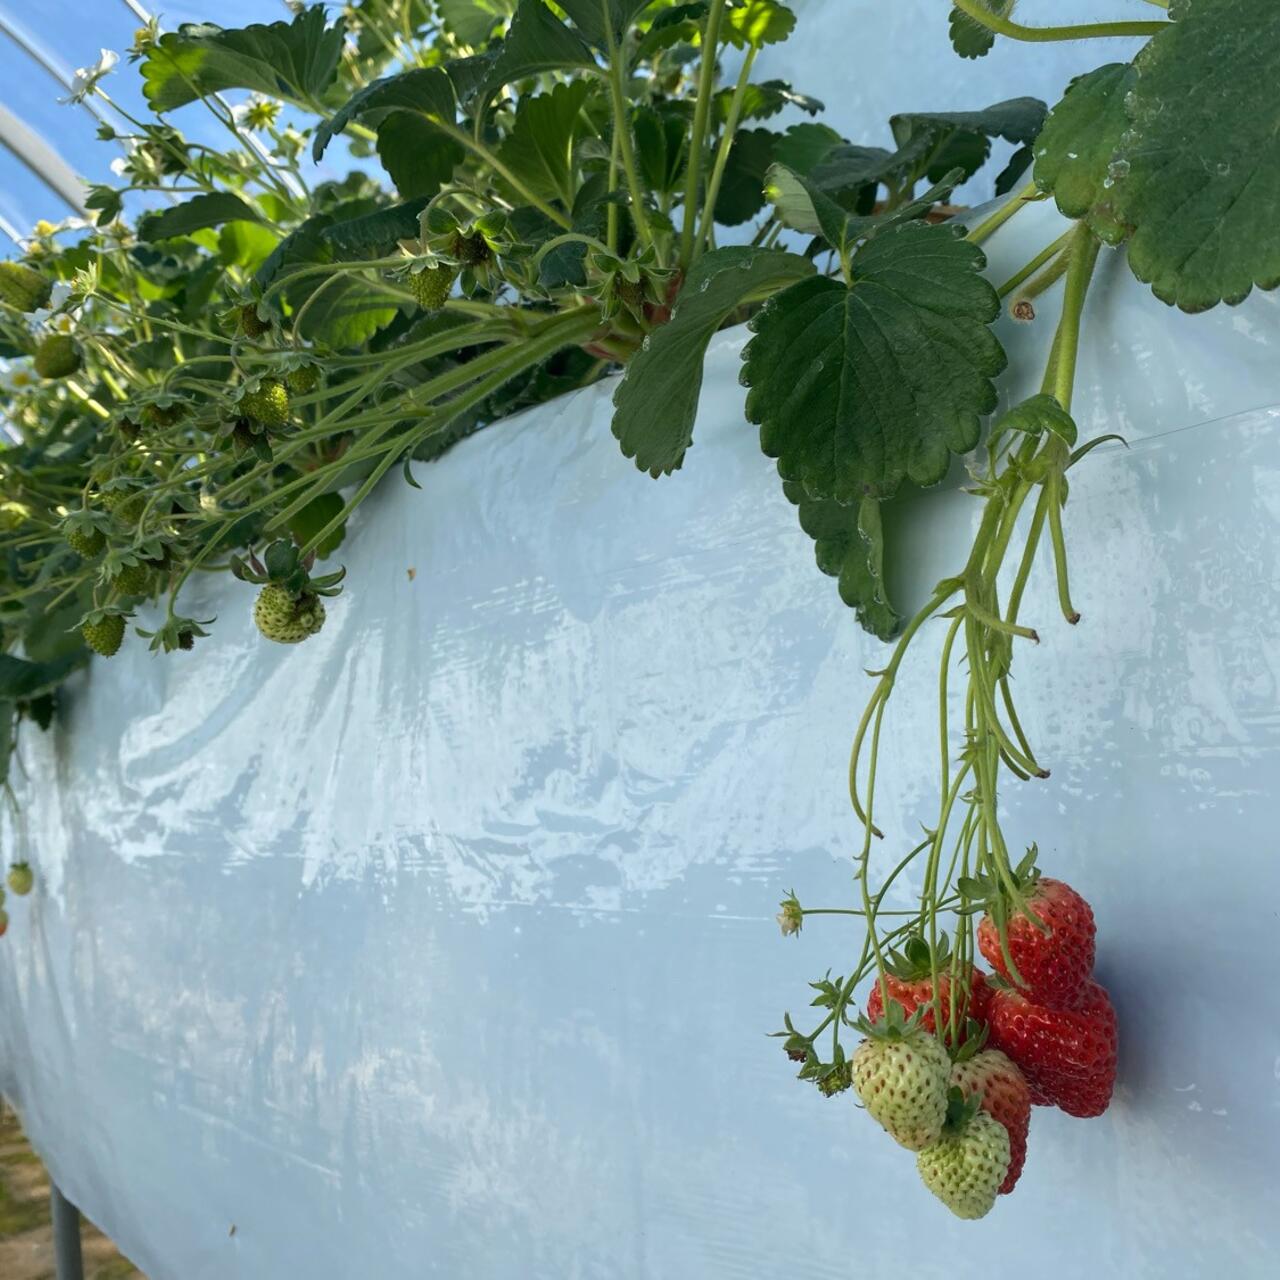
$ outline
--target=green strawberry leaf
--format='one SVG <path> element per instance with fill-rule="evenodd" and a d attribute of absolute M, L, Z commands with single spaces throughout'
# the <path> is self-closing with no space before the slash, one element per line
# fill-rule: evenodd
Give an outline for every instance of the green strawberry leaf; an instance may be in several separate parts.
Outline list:
<path fill-rule="evenodd" d="M 1190 312 L 1243 301 L 1254 287 L 1270 289 L 1280 286 L 1280 234 L 1275 213 L 1280 204 L 1280 97 L 1275 90 L 1276 67 L 1280 66 L 1280 7 L 1271 0 L 1198 0 L 1175 9 L 1177 20 L 1154 36 L 1134 61 L 1139 76 L 1125 105 L 1132 123 L 1109 170 L 1114 183 L 1108 205 L 1117 222 L 1132 229 L 1128 253 L 1131 270 L 1163 301 Z"/>
<path fill-rule="evenodd" d="M 139 239 L 152 242 L 188 235 L 196 231 L 219 226 L 230 221 L 262 222 L 260 215 L 241 198 L 229 192 L 217 192 L 197 195 L 181 203 L 161 211 L 149 213 L 140 220 L 138 231 Z"/>
<path fill-rule="evenodd" d="M 588 126 L 582 114 L 584 104 L 594 88 L 589 81 L 580 79 L 570 83 L 557 84 L 550 92 L 528 98 L 521 103 L 512 129 L 499 148 L 499 157 L 527 189 L 548 202 L 559 202 L 566 210 L 572 208 L 576 185 L 573 157 L 575 141 Z"/>
<path fill-rule="evenodd" d="M 1109 170 L 1118 144 L 1129 123 L 1124 103 L 1138 76 L 1132 64 L 1112 62 L 1072 81 L 1061 101 L 1050 112 L 1035 147 L 1034 179 L 1039 190 L 1053 195 L 1060 213 L 1077 220 L 1089 214 L 1111 184 Z"/>
<path fill-rule="evenodd" d="M 784 42 L 790 35 L 795 25 L 795 15 L 790 9 L 774 0 L 742 0 L 739 5 L 725 14 L 724 40 L 737 48 L 755 47 Z"/>
<path fill-rule="evenodd" d="M 566 286 L 583 287 L 588 281 L 585 266 L 587 246 L 579 241 L 558 245 L 542 258 L 539 268 L 539 284 L 546 289 L 554 289 Z M 572 212 L 572 231 L 598 238 L 605 234 L 607 223 L 607 208 L 608 198 L 607 175 L 600 173 L 591 176 L 579 189 Z M 552 225 L 546 239 L 560 235 L 562 228 Z"/>
<path fill-rule="evenodd" d="M 782 137 L 778 138 L 774 146 L 775 160 L 797 173 L 808 175 L 836 149 L 845 145 L 844 137 L 825 124 L 805 122 L 790 126 Z"/>
<path fill-rule="evenodd" d="M 695 0 L 695 2 L 676 4 L 653 15 L 647 30 L 637 43 L 635 51 L 635 61 L 640 62 L 648 61 L 661 51 L 683 44 L 692 49 L 692 42 L 699 37 L 701 23 L 708 11 L 709 6 L 706 0 Z"/>
<path fill-rule="evenodd" d="M 778 136 L 767 129 L 740 130 L 735 134 L 724 170 L 721 186 L 715 202 L 715 221 L 722 226 L 737 226 L 753 218 L 766 205 L 765 190 L 766 175 L 773 161 L 773 148 Z"/>
<path fill-rule="evenodd" d="M 407 201 L 434 196 L 452 177 L 454 170 L 465 158 L 465 148 L 446 136 L 427 117 L 412 111 L 392 111 L 377 126 L 377 151 L 380 162 L 393 181 L 399 194 Z"/>
<path fill-rule="evenodd" d="M 1070 447 L 1075 445 L 1078 435 L 1077 427 L 1069 412 L 1062 407 L 1054 396 L 1044 393 L 1032 396 L 1010 409 L 997 420 L 990 431 L 993 445 L 998 437 L 1010 430 L 1015 430 L 1034 436 L 1039 436 L 1046 432 L 1056 435 Z"/>
<path fill-rule="evenodd" d="M 426 198 L 420 198 L 327 226 L 321 234 L 341 258 L 364 255 L 369 256 L 382 256 L 393 251 L 399 242 L 417 236 L 420 228 L 419 216 L 427 203 Z"/>
<path fill-rule="evenodd" d="M 485 97 L 510 83 L 547 72 L 597 67 L 596 60 L 589 46 L 554 14 L 542 0 L 520 0 L 508 31 L 484 85 Z"/>
<path fill-rule="evenodd" d="M 902 170 L 899 156 L 882 148 L 843 143 L 832 147 L 808 170 L 800 169 L 796 170 L 811 177 L 815 186 L 842 204 L 865 188 L 872 188 L 889 177 L 898 175 Z M 779 160 L 785 163 L 784 157 L 779 154 Z"/>
<path fill-rule="evenodd" d="M 0 699 L 7 701 L 23 701 L 34 698 L 49 691 L 62 682 L 69 672 L 81 664 L 84 654 L 78 647 L 73 651 L 49 662 L 38 662 L 21 659 L 9 654 L 0 654 Z"/>
<path fill-rule="evenodd" d="M 998 401 L 992 380 L 1007 364 L 1003 349 L 988 327 L 1001 310 L 996 292 L 980 274 L 985 256 L 949 227 L 911 223 L 876 235 L 852 259 L 849 284 L 823 277 L 801 281 L 770 301 L 753 322 L 756 334 L 743 353 L 747 418 L 760 425 L 763 452 L 778 459 L 782 478 L 802 483 L 810 496 L 847 503 L 893 495 L 905 478 L 926 486 L 944 478 L 952 455 L 975 447 L 982 419 Z"/>
<path fill-rule="evenodd" d="M 937 113 L 903 113 L 891 117 L 890 124 L 897 146 L 900 167 L 934 182 L 952 168 L 961 167 L 966 179 L 974 175 L 988 158 L 992 138 L 999 137 L 1019 145 L 1031 144 L 1040 132 L 1047 108 L 1038 98 L 1022 97 L 997 103 L 980 111 Z"/>
<path fill-rule="evenodd" d="M 255 223 L 237 220 L 225 223 L 220 229 L 218 237 L 218 255 L 223 264 L 243 267 L 250 271 L 255 270 L 270 254 L 280 242 L 281 238 L 275 231 Z"/>
<path fill-rule="evenodd" d="M 324 6 L 309 7 L 288 23 L 254 24 L 241 29 L 225 30 L 211 23 L 186 24 L 156 40 L 141 63 L 144 95 L 156 113 L 167 112 L 215 92 L 230 89 L 245 89 L 314 108 L 335 80 L 346 30 L 342 20 L 327 28 Z"/>
<path fill-rule="evenodd" d="M 642 105 L 635 110 L 632 118 L 637 160 L 647 188 L 658 193 L 671 193 L 679 187 L 684 170 L 687 149 L 688 113 L 676 104 L 665 103 L 656 106 Z"/>
<path fill-rule="evenodd" d="M 314 498 L 294 514 L 288 525 L 289 532 L 300 548 L 322 530 L 343 510 L 345 503 L 338 493 L 323 493 Z M 345 520 L 315 548 L 318 558 L 325 559 L 341 545 L 346 535 L 346 525 Z"/>
<path fill-rule="evenodd" d="M 703 374 L 703 361 L 708 342 L 734 309 L 752 299 L 761 297 L 812 274 L 815 268 L 806 258 L 786 252 L 731 245 L 704 254 L 690 270 L 668 323 L 654 331 L 631 361 L 615 392 L 612 429 L 625 455 L 654 477 L 679 469 L 691 441 Z"/>
<path fill-rule="evenodd" d="M 480 47 L 489 39 L 501 21 L 511 16 L 515 8 L 514 0 L 436 0 L 443 26 L 461 43 L 470 47 Z"/>
<path fill-rule="evenodd" d="M 633 18 L 653 0 L 556 0 L 560 7 L 589 42 L 602 49 L 607 46 L 607 34 L 611 26 L 614 39 L 620 43 Z M 606 8 L 608 15 L 607 21 L 605 16 Z"/>
<path fill-rule="evenodd" d="M 949 36 L 954 50 L 961 58 L 976 59 L 985 56 L 994 45 L 995 33 L 958 8 L 953 8 L 950 15 Z M 998 17 L 1009 18 L 1017 0 L 980 0 L 981 5 Z"/>
<path fill-rule="evenodd" d="M 814 540 L 817 566 L 824 573 L 838 579 L 839 594 L 844 603 L 854 609 L 863 628 L 884 641 L 890 639 L 900 627 L 901 617 L 891 605 L 885 585 L 883 565 L 884 543 L 879 499 L 867 498 L 851 505 L 808 497 L 803 486 L 795 482 L 784 482 L 783 491 L 788 500 L 798 507 L 800 527 Z"/>
<path fill-rule="evenodd" d="M 298 336 L 339 349 L 360 345 L 394 320 L 398 309 L 383 290 L 357 271 L 334 276 L 302 275 L 284 291 L 290 306 L 295 312 L 309 302 Z M 325 234 L 338 220 L 334 214 L 321 214 L 306 220 L 271 252 L 255 274 L 255 282 L 264 289 L 277 280 L 306 267 L 342 260 Z"/>
<path fill-rule="evenodd" d="M 1005 167 L 997 176 L 994 183 L 994 195 L 999 196 L 1007 193 L 1013 189 L 1033 162 L 1034 157 L 1033 148 L 1029 143 L 1016 149 L 1011 155 Z"/>
<path fill-rule="evenodd" d="M 824 104 L 815 98 L 795 92 L 787 82 L 780 80 L 770 80 L 765 82 L 749 84 L 744 91 L 740 104 L 740 120 L 767 119 L 781 112 L 785 107 L 794 106 L 814 116 L 824 110 Z M 726 88 L 715 95 L 714 104 L 717 117 L 722 123 L 727 121 L 735 90 Z"/>
<path fill-rule="evenodd" d="M 374 81 L 353 94 L 342 107 L 317 127 L 312 146 L 312 158 L 317 164 L 335 135 L 340 134 L 354 119 L 375 127 L 392 112 L 405 111 L 416 113 L 428 121 L 437 120 L 453 125 L 456 117 L 456 103 L 453 83 L 441 68 L 417 68 Z"/>
<path fill-rule="evenodd" d="M 949 193 L 962 176 L 960 170 L 953 171 L 941 182 L 907 203 L 880 214 L 869 215 L 850 214 L 842 205 L 820 188 L 816 180 L 793 172 L 775 163 L 766 174 L 765 195 L 774 205 L 782 222 L 795 230 L 823 238 L 843 256 L 850 251 L 857 240 L 919 217 Z"/>

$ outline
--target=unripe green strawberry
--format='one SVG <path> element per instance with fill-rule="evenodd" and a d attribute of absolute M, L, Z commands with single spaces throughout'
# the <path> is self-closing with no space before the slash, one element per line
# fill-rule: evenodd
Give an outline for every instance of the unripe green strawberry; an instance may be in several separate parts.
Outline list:
<path fill-rule="evenodd" d="M 252 304 L 245 304 L 238 309 L 237 318 L 239 331 L 245 336 L 252 338 L 257 338 L 270 331 L 270 324 L 259 317 L 256 306 Z"/>
<path fill-rule="evenodd" d="M 125 620 L 121 614 L 105 614 L 100 617 L 82 624 L 81 632 L 86 644 L 103 658 L 113 656 L 120 648 L 125 630 Z"/>
<path fill-rule="evenodd" d="M 20 263 L 4 260 L 0 265 L 0 299 L 20 311 L 30 313 L 47 306 L 51 293 L 51 283 L 39 273 Z"/>
<path fill-rule="evenodd" d="M 320 599 L 308 593 L 296 597 L 281 585 L 269 583 L 263 586 L 255 602 L 253 615 L 255 623 L 264 637 L 277 643 L 288 644 L 298 643 L 319 632 L 325 620 L 325 609 Z"/>
<path fill-rule="evenodd" d="M 303 395 L 315 390 L 319 384 L 320 378 L 319 369 L 313 365 L 304 365 L 290 371 L 286 376 L 286 384 L 289 391 L 294 394 Z"/>
<path fill-rule="evenodd" d="M 44 379 L 56 379 L 69 376 L 77 371 L 81 364 L 81 357 L 73 339 L 69 334 L 55 333 L 47 336 L 42 340 L 37 348 L 34 359 L 34 369 Z"/>
<path fill-rule="evenodd" d="M 854 1088 L 869 1113 L 901 1145 L 916 1152 L 936 1141 L 946 1118 L 950 1059 L 944 1047 L 934 1036 L 917 1029 L 899 1038 L 868 1037 L 864 1039 L 852 1058 Z"/>
<path fill-rule="evenodd" d="M 111 585 L 118 593 L 128 596 L 148 595 L 152 579 L 149 570 L 141 564 L 126 564 L 120 568 L 111 581 Z"/>
<path fill-rule="evenodd" d="M 27 861 L 22 860 L 12 864 L 8 872 L 7 881 L 10 891 L 19 896 L 25 896 L 31 892 L 34 884 L 34 875 Z"/>
<path fill-rule="evenodd" d="M 289 423 L 289 395 L 285 384 L 277 379 L 264 379 L 255 390 L 246 392 L 238 404 L 242 415 L 261 424 L 268 429 L 281 429 Z"/>
<path fill-rule="evenodd" d="M 957 1217 L 970 1220 L 984 1217 L 992 1208 L 1009 1166 L 1010 1156 L 1009 1136 L 1004 1127 L 984 1111 L 979 1111 L 956 1131 L 944 1133 L 936 1142 L 918 1153 L 917 1166 L 923 1182 Z"/>
<path fill-rule="evenodd" d="M 135 490 L 114 489 L 103 492 L 100 497 L 101 505 L 114 516 L 126 524 L 135 525 L 144 511 L 146 500 L 144 494 Z"/>
<path fill-rule="evenodd" d="M 146 426 L 157 429 L 162 429 L 177 424 L 184 415 L 185 411 L 182 405 L 178 404 L 161 405 L 157 404 L 147 404 L 142 411 L 143 422 Z"/>
<path fill-rule="evenodd" d="M 420 307 L 426 310 L 432 311 L 440 309 L 449 297 L 456 274 L 451 268 L 443 267 L 430 267 L 409 276 L 409 287 Z"/>
<path fill-rule="evenodd" d="M 105 535 L 98 529 L 86 530 L 78 526 L 68 525 L 63 528 L 63 537 L 69 547 L 83 559 L 89 559 L 100 553 L 105 545 Z"/>

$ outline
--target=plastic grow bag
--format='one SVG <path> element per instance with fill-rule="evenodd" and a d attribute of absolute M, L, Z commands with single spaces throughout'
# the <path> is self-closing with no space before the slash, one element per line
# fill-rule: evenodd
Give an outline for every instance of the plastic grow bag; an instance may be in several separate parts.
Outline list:
<path fill-rule="evenodd" d="M 1043 562 L 1023 610 L 1044 641 L 1019 655 L 1024 718 L 1054 776 L 1007 790 L 1010 831 L 1092 899 L 1100 925 L 1099 969 L 1123 1020 L 1121 1079 L 1110 1113 L 1087 1123 L 1037 1109 L 1023 1182 L 982 1224 L 956 1223 L 918 1184 L 912 1160 L 859 1115 L 848 1093 L 829 1101 L 802 1083 L 767 1032 L 806 1001 L 806 981 L 849 962 L 857 927 L 815 926 L 784 942 L 771 916 L 793 885 L 806 902 L 846 903 L 857 832 L 843 792 L 848 740 L 882 647 L 861 633 L 825 577 L 741 411 L 740 329 L 719 336 L 709 359 L 695 444 L 682 472 L 655 483 L 622 458 L 608 430 L 610 385 L 587 390 L 485 431 L 419 474 L 425 493 L 390 484 L 375 497 L 341 551 L 351 583 L 320 636 L 295 650 L 260 642 L 244 585 L 219 581 L 193 612 L 220 615 L 214 639 L 161 660 L 136 643 L 76 680 L 58 728 L 23 738 L 22 821 L 3 836 L 39 873 L 0 947 L 0 1080 L 60 1185 L 156 1280 L 458 1276 L 510 1279 L 889 1275 L 905 1258 L 918 1277 L 1021 1277 L 1031 1248 L 1041 1276 L 1272 1274 L 1280 1037 L 1274 997 L 1280 692 L 1280 419 L 1275 296 L 1193 319 L 1167 311 L 1110 258 L 1090 307 L 1108 324 L 1086 331 L 1078 406 L 1083 433 L 1123 429 L 1133 448 L 1101 448 L 1076 470 L 1066 519 L 1081 626 L 1062 623 Z M 885 728 L 881 811 L 901 842 L 931 816 L 936 706 L 926 647 L 904 670 Z M 952 570 L 977 507 L 953 489 L 920 500 L 921 529 L 907 544 L 910 595 Z M 1058 232 L 1052 214 L 1031 209 L 991 242 L 997 276 Z M 1004 334 L 1014 349 L 1047 343 L 1048 321 Z"/>

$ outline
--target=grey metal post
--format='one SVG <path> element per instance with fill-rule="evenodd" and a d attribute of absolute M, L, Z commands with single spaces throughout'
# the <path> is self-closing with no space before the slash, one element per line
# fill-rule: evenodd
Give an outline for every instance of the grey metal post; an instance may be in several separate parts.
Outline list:
<path fill-rule="evenodd" d="M 51 1190 L 51 1208 L 56 1280 L 83 1280 L 83 1270 L 80 1231 L 80 1217 L 78 1209 L 64 1197 L 57 1185 L 53 1184 Z"/>

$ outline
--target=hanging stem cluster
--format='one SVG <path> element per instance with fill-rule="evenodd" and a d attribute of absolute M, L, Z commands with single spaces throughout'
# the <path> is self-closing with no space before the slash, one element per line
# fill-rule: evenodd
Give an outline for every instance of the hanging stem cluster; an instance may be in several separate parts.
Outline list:
<path fill-rule="evenodd" d="M 849 768 L 849 794 L 864 836 L 855 863 L 861 905 L 852 911 L 801 908 L 794 895 L 784 902 L 780 922 L 789 933 L 811 914 L 852 914 L 864 919 L 865 936 L 860 959 L 846 978 L 814 984 L 828 1013 L 813 1033 L 802 1034 L 786 1019 L 787 1049 L 819 1083 L 839 1076 L 846 1060 L 838 1036 L 857 985 L 874 971 L 888 1008 L 887 961 L 891 949 L 912 936 L 930 943 L 935 1024 L 945 1041 L 959 1038 L 966 1013 L 974 954 L 974 916 L 983 909 L 975 886 L 995 885 L 1011 905 L 1036 919 L 1021 893 L 1019 875 L 1001 824 L 1000 789 L 1007 774 L 1021 780 L 1049 777 L 1030 742 L 1016 708 L 1011 681 L 1015 644 L 1039 642 L 1037 631 L 1019 621 L 1024 594 L 1047 530 L 1062 612 L 1073 625 L 1080 617 L 1071 603 L 1061 511 L 1067 497 L 1066 471 L 1099 441 L 1077 449 L 1069 416 L 1083 307 L 1100 247 L 1090 230 L 1081 223 L 1052 251 L 1065 259 L 1066 284 L 1062 312 L 1045 372 L 1041 394 L 996 422 L 985 446 L 985 463 L 971 491 L 982 500 L 982 512 L 969 556 L 961 572 L 940 582 L 924 606 L 907 623 L 873 689 L 855 733 Z M 929 622 L 946 622 L 939 666 L 939 809 L 932 827 L 874 890 L 871 884 L 873 846 L 882 833 L 876 823 L 877 776 L 884 719 L 902 664 Z M 892 884 L 909 866 L 919 867 L 919 908 L 903 914 L 882 909 Z M 832 1028 L 832 1058 L 825 1062 L 814 1041 Z M 955 945 L 947 947 L 941 925 L 953 914 Z M 957 671 L 964 673 L 954 705 L 962 708 L 956 727 L 952 710 Z M 1010 973 L 1018 974 L 1001 927 L 1002 946 Z M 898 917 L 892 929 L 882 932 L 880 922 L 886 914 Z M 940 983 L 939 956 L 947 964 L 950 982 Z M 1000 587 L 1013 569 L 1006 595 Z"/>

